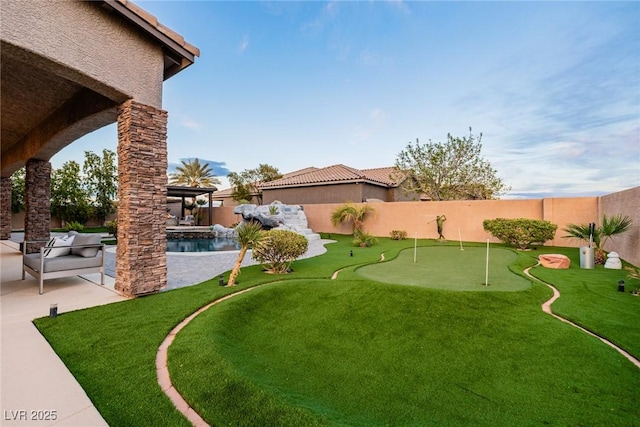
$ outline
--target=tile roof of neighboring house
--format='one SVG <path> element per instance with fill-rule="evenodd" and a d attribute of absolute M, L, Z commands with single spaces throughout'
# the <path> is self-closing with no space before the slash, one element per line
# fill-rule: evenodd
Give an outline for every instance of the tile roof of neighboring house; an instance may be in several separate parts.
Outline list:
<path fill-rule="evenodd" d="M 323 168 L 309 168 L 310 172 L 296 174 L 292 176 L 283 176 L 283 178 L 261 184 L 261 188 L 265 189 L 272 188 L 292 187 L 318 185 L 324 185 L 336 183 L 357 182 L 368 182 L 376 185 L 380 185 L 390 187 L 394 187 L 399 184 L 398 180 L 389 178 L 393 171 L 392 167 L 361 170 L 349 167 L 342 164 L 338 164 Z"/>
<path fill-rule="evenodd" d="M 306 186 L 336 184 L 341 183 L 364 182 L 387 187 L 397 187 L 402 181 L 394 171 L 394 167 L 386 167 L 360 170 L 355 168 L 349 167 L 342 164 L 338 164 L 322 168 L 310 167 L 285 174 L 279 179 L 259 184 L 258 186 L 263 189 Z M 233 189 L 229 188 L 215 193 L 213 197 L 230 197 Z"/>

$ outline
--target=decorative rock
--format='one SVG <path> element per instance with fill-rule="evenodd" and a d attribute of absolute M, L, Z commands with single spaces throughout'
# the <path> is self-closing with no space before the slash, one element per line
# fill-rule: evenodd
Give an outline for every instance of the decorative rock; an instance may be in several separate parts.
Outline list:
<path fill-rule="evenodd" d="M 567 256 L 559 254 L 545 254 L 538 257 L 541 265 L 546 268 L 557 269 L 566 269 L 570 267 L 570 260 Z"/>
<path fill-rule="evenodd" d="M 292 231 L 305 236 L 309 241 L 321 239 L 320 236 L 308 228 L 308 224 L 306 216 L 302 207 L 298 205 L 285 205 L 279 202 L 274 202 L 269 205 L 256 206 L 255 204 L 249 204 L 239 205 L 234 208 L 234 213 L 241 214 L 244 221 L 258 220 L 265 229 L 278 229 Z M 218 229 L 221 233 L 228 229 L 217 224 L 214 227 L 214 231 Z"/>
<path fill-rule="evenodd" d="M 622 269 L 622 264 L 618 254 L 615 252 L 611 252 L 607 255 L 607 259 L 605 263 L 604 268 L 611 269 Z"/>

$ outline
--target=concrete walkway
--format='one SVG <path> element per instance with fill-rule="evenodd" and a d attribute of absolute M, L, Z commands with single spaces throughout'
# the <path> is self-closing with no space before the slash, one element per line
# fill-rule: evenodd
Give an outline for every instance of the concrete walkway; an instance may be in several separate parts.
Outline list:
<path fill-rule="evenodd" d="M 12 235 L 12 240 L 0 240 L 0 314 L 1 324 L 0 359 L 0 426 L 78 426 L 87 427 L 107 425 L 81 387 L 33 324 L 33 319 L 49 315 L 50 305 L 56 303 L 60 313 L 126 300 L 114 290 L 115 260 L 115 247 L 108 248 L 105 257 L 105 286 L 100 286 L 100 274 L 47 280 L 44 295 L 39 295 L 37 281 L 28 274 L 25 280 L 21 280 L 21 265 L 22 255 L 16 242 L 22 240 L 20 235 Z M 230 270 L 237 257 L 237 251 L 212 253 L 167 253 L 168 275 L 168 289 L 174 289 L 199 283 Z M 324 244 L 332 242 L 328 240 L 311 241 L 306 257 L 316 256 L 326 252 Z M 242 266 L 253 264 L 250 254 L 246 255 Z"/>

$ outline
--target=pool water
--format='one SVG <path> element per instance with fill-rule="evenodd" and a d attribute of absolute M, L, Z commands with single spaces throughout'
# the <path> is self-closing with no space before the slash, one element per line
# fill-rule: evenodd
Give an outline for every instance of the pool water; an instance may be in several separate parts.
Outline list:
<path fill-rule="evenodd" d="M 228 251 L 239 250 L 241 247 L 237 241 L 233 239 L 224 238 L 206 239 L 167 239 L 167 252 L 201 252 Z"/>

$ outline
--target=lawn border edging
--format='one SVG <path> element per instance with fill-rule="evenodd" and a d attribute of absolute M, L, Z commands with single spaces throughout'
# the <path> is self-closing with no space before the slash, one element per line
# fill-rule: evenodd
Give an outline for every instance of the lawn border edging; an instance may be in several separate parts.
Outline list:
<path fill-rule="evenodd" d="M 576 328 L 596 338 L 617 351 L 637 367 L 640 368 L 640 361 L 629 353 L 616 345 L 612 342 L 601 336 L 571 321 L 554 313 L 551 308 L 551 305 L 561 296 L 559 290 L 552 285 L 530 274 L 529 270 L 540 265 L 539 261 L 536 265 L 527 268 L 523 271 L 526 276 L 545 285 L 551 289 L 554 295 L 548 300 L 543 303 L 541 307 L 543 312 L 548 314 L 555 318 Z"/>

